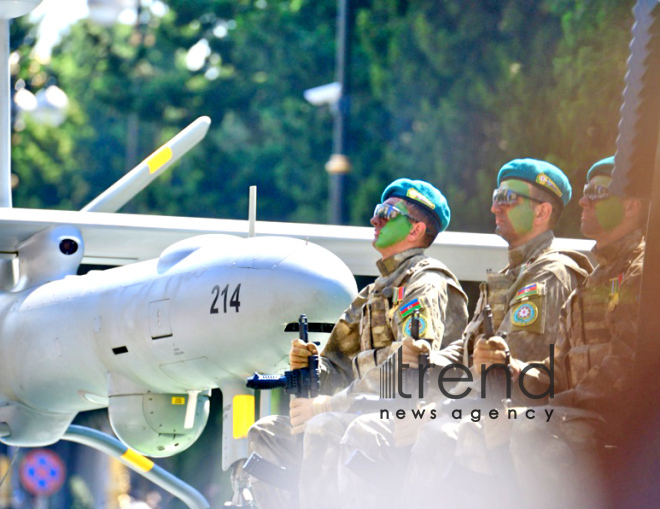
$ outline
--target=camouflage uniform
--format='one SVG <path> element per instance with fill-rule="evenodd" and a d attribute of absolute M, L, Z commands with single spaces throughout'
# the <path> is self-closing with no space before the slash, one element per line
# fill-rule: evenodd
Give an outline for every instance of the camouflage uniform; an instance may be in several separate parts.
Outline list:
<path fill-rule="evenodd" d="M 611 413 L 618 407 L 614 403 L 631 387 L 639 308 L 638 298 L 640 289 L 645 244 L 641 230 L 637 230 L 601 249 L 594 249 L 594 254 L 599 264 L 585 284 L 573 293 L 562 314 L 563 329 L 555 357 L 554 375 L 555 395 L 547 409 L 555 410 L 551 422 L 523 421 L 514 423 L 510 448 L 521 489 L 535 498 L 539 490 L 547 490 L 555 507 L 584 507 L 587 500 L 596 508 L 600 501 L 594 498 L 599 491 L 594 473 L 593 457 L 604 444 L 616 444 L 618 440 L 604 424 L 622 417 Z M 529 374 L 532 378 L 524 383 L 532 392 L 543 393 L 551 381 L 541 370 L 532 369 Z"/>
<path fill-rule="evenodd" d="M 335 436 L 335 447 L 354 415 L 340 413 L 352 411 L 356 395 L 365 393 L 378 395 L 380 385 L 378 365 L 388 358 L 395 348 L 391 343 L 401 341 L 409 334 L 411 314 L 406 313 L 406 309 L 417 309 L 421 312 L 420 338 L 429 340 L 433 349 L 438 350 L 444 346 L 463 329 L 467 321 L 467 298 L 454 275 L 441 263 L 425 255 L 422 248 L 414 248 L 377 262 L 381 276 L 361 291 L 336 324 L 320 357 L 321 381 L 321 394 L 332 395 L 331 402 L 333 412 L 319 414 L 307 423 L 304 441 L 302 435 L 292 436 L 288 416 L 270 416 L 260 420 L 251 428 L 248 437 L 249 449 L 275 464 L 295 470 L 303 457 L 301 486 L 309 487 L 309 483 L 321 476 L 317 466 L 308 464 L 323 461 L 316 453 L 310 454 L 306 448 L 308 431 L 314 430 L 326 437 Z M 253 493 L 260 508 L 275 507 L 296 507 L 298 494 L 254 480 Z M 336 477 L 336 452 L 332 465 Z M 310 471 L 313 475 L 312 481 L 306 477 Z"/>
<path fill-rule="evenodd" d="M 437 370 L 452 363 L 471 365 L 472 348 L 482 329 L 482 316 L 480 310 L 486 299 L 493 309 L 494 328 L 499 335 L 506 333 L 512 354 L 516 358 L 532 359 L 547 357 L 550 345 L 557 339 L 560 310 L 570 294 L 587 276 L 592 269 L 587 257 L 574 252 L 563 252 L 551 249 L 554 233 L 547 231 L 521 246 L 509 249 L 509 265 L 498 274 L 490 274 L 472 320 L 463 333 L 463 338 L 454 342 L 443 350 L 431 353 L 431 361 L 438 367 L 430 379 L 436 380 Z M 342 439 L 339 467 L 341 507 L 377 507 L 398 506 L 397 498 L 401 485 L 401 472 L 405 470 L 410 452 L 409 448 L 395 448 L 393 439 L 394 423 L 380 418 L 379 414 L 371 414 L 360 417 L 353 422 Z M 452 449 L 457 430 L 447 431 L 447 427 L 460 427 L 461 421 L 439 418 L 423 426 L 420 438 L 414 449 L 415 456 L 410 466 L 412 474 L 422 486 L 435 486 L 437 455 Z M 364 478 L 344 465 L 357 449 L 375 462 L 373 467 L 385 481 L 375 490 L 365 490 Z M 526 320 L 521 316 L 521 309 L 533 309 L 533 317 Z M 424 503 L 422 492 L 416 503 Z M 442 447 L 439 439 L 447 443 Z"/>
<path fill-rule="evenodd" d="M 554 250 L 551 246 L 555 235 L 548 230 L 521 246 L 508 250 L 509 265 L 498 274 L 487 274 L 487 285 L 482 285 L 482 296 L 471 321 L 461 339 L 454 342 L 441 352 L 431 353 L 431 361 L 441 368 L 455 361 L 470 367 L 473 346 L 482 328 L 481 306 L 486 300 L 492 309 L 494 326 L 497 335 L 505 335 L 513 358 L 520 359 L 537 359 L 547 357 L 549 344 L 554 344 L 559 332 L 559 320 L 560 312 L 569 295 L 586 277 L 591 271 L 591 264 L 585 256 L 575 252 Z M 525 310 L 531 310 L 531 314 L 524 315 Z"/>

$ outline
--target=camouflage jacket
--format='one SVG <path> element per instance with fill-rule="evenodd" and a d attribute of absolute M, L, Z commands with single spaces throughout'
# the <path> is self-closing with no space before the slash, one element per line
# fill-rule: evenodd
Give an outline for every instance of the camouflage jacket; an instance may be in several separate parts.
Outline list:
<path fill-rule="evenodd" d="M 508 251 L 509 265 L 499 273 L 488 275 L 488 302 L 493 310 L 494 323 L 497 336 L 505 334 L 513 358 L 528 360 L 548 357 L 549 345 L 555 343 L 559 333 L 559 318 L 562 307 L 571 293 L 590 274 L 592 267 L 587 258 L 577 252 L 556 250 L 551 247 L 554 237 L 553 231 L 547 231 L 524 244 Z M 482 331 L 482 317 L 478 303 L 474 316 L 461 338 L 442 351 L 432 353 L 431 361 L 441 368 L 453 362 L 470 366 L 473 343 Z"/>
<path fill-rule="evenodd" d="M 321 377 L 321 393 L 334 394 L 331 403 L 333 410 L 344 411 L 350 408 L 354 394 L 378 394 L 380 383 L 378 366 L 392 354 L 392 343 L 401 341 L 410 334 L 410 322 L 414 311 L 420 311 L 419 339 L 428 339 L 434 350 L 439 350 L 464 329 L 467 319 L 467 298 L 455 276 L 440 262 L 425 255 L 421 248 L 407 250 L 377 263 L 381 276 L 361 291 L 336 324 L 320 357 Z"/>
<path fill-rule="evenodd" d="M 637 230 L 601 249 L 594 248 L 593 252 L 599 264 L 585 283 L 572 294 L 562 311 L 560 335 L 554 361 L 554 385 L 555 397 L 549 401 L 553 405 L 576 407 L 599 412 L 607 416 L 609 403 L 630 384 L 637 330 L 639 300 L 645 243 L 641 230 Z M 531 393 L 541 394 L 547 389 L 550 382 L 549 376 L 541 370 L 532 369 L 525 376 L 524 385 Z M 543 363 L 547 368 L 551 360 L 547 359 Z"/>

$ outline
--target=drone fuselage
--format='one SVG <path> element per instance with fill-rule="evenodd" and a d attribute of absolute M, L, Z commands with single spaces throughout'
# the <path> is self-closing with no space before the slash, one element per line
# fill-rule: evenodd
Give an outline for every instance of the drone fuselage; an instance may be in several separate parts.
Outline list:
<path fill-rule="evenodd" d="M 312 323 L 333 324 L 356 293 L 356 284 L 348 268 L 335 256 L 321 247 L 294 239 L 268 237 L 242 238 L 224 235 L 193 237 L 166 249 L 159 259 L 61 279 L 20 291 L 0 293 L 0 403 L 0 421 L 10 422 L 11 434 L 1 440 L 10 444 L 32 446 L 55 442 L 64 431 L 51 417 L 57 414 L 63 422 L 81 411 L 110 406 L 112 420 L 113 401 L 128 401 L 127 397 L 152 394 L 183 395 L 242 382 L 255 370 L 270 371 L 286 360 L 291 339 L 296 337 L 295 331 L 284 332 L 287 325 L 295 323 L 303 312 Z M 29 414 L 42 415 L 44 428 L 35 436 L 35 426 L 17 430 L 2 412 L 13 406 L 24 407 Z M 128 444 L 140 451 L 139 444 Z"/>

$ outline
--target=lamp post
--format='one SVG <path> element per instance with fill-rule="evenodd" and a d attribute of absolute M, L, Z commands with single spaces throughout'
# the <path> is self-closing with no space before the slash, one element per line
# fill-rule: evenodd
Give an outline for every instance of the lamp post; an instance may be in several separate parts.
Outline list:
<path fill-rule="evenodd" d="M 343 199 L 345 175 L 350 171 L 351 165 L 347 155 L 347 149 L 350 103 L 350 43 L 352 23 L 351 7 L 350 0 L 338 0 L 337 30 L 336 45 L 336 80 L 340 87 L 341 93 L 333 111 L 334 116 L 333 139 L 333 152 L 325 167 L 329 175 L 329 219 L 331 224 L 343 224 Z"/>
<path fill-rule="evenodd" d="M 350 104 L 350 43 L 352 18 L 350 0 L 338 0 L 336 47 L 336 81 L 328 84 L 305 90 L 304 96 L 307 101 L 316 106 L 329 105 L 333 115 L 333 152 L 325 167 L 329 175 L 329 188 L 328 219 L 331 224 L 343 224 L 343 192 L 345 175 L 350 171 L 351 165 L 347 155 L 348 127 Z"/>

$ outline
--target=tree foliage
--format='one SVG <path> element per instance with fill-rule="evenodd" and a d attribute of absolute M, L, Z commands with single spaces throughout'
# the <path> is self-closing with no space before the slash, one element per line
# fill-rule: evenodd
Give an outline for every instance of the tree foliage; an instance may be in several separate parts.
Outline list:
<path fill-rule="evenodd" d="M 68 93 L 72 106 L 66 122 L 56 130 L 33 122 L 14 135 L 14 171 L 21 180 L 14 194 L 16 206 L 76 208 L 84 205 L 197 116 L 209 115 L 213 122 L 208 137 L 174 169 L 127 205 L 124 211 L 231 218 L 246 218 L 248 185 L 258 185 L 260 219 L 325 222 L 328 187 L 324 164 L 331 154 L 332 114 L 328 108 L 311 106 L 303 98 L 304 89 L 334 81 L 336 10 L 335 0 L 168 0 L 169 11 L 162 17 L 143 6 L 137 26 L 97 27 L 85 19 L 73 26 L 45 66 L 30 60 L 26 44 L 15 45 L 23 58 L 16 79 L 23 79 L 33 91 L 53 81 Z M 547 159 L 565 169 L 578 191 L 589 164 L 614 152 L 634 0 L 485 0 L 477 3 L 458 0 L 364 0 L 353 2 L 355 27 L 352 43 L 352 89 L 349 151 L 354 170 L 347 178 L 345 197 L 350 223 L 365 224 L 382 189 L 390 180 L 403 176 L 426 179 L 442 188 L 454 210 L 451 229 L 488 232 L 493 230 L 487 210 L 497 168 L 517 156 Z M 575 202 L 560 227 L 560 233 L 576 235 Z M 202 55 L 196 65 L 186 65 L 196 44 Z"/>

